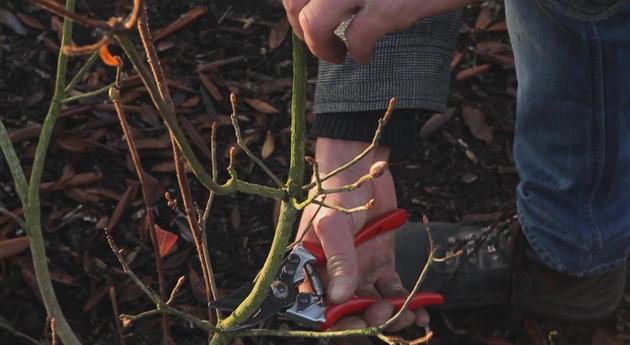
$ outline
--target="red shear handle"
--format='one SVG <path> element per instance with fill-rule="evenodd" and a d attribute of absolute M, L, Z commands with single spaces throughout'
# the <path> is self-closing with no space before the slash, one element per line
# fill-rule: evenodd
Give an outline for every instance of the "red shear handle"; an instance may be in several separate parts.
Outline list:
<path fill-rule="evenodd" d="M 400 227 L 406 222 L 409 213 L 404 209 L 397 209 L 369 221 L 354 237 L 354 245 L 356 247 L 373 238 L 381 234 L 398 229 Z M 303 245 L 308 251 L 316 257 L 317 263 L 323 265 L 327 261 L 323 250 L 318 244 L 310 242 L 304 242 Z"/>
<path fill-rule="evenodd" d="M 321 330 L 326 330 L 332 326 L 343 317 L 363 312 L 371 305 L 378 300 L 378 298 L 372 297 L 354 297 L 347 302 L 339 305 L 333 304 L 328 305 L 325 312 L 325 322 L 320 327 Z M 436 305 L 444 303 L 444 299 L 442 295 L 435 293 L 425 292 L 415 294 L 408 307 L 409 310 L 413 310 L 421 308 L 425 306 Z M 399 310 L 404 303 L 406 297 L 388 298 L 388 300 L 395 306 L 395 310 Z"/>

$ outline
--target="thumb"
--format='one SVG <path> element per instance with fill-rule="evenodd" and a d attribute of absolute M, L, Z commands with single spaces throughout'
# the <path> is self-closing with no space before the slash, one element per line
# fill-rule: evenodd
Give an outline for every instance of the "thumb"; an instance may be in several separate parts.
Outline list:
<path fill-rule="evenodd" d="M 327 295 L 329 300 L 334 303 L 343 303 L 352 297 L 356 290 L 358 282 L 358 266 L 355 248 L 353 242 L 352 219 L 350 216 L 337 212 L 336 213 L 324 215 L 314 221 L 314 229 L 319 239 L 327 259 L 327 270 L 329 281 Z"/>

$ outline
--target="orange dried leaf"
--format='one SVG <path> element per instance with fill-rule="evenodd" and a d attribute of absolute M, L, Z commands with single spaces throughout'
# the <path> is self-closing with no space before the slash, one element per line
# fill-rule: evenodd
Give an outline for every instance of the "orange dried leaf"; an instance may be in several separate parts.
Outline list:
<path fill-rule="evenodd" d="M 176 234 L 170 232 L 162 229 L 159 225 L 155 224 L 155 233 L 159 251 L 160 257 L 166 256 L 176 243 L 178 238 Z"/>
<path fill-rule="evenodd" d="M 102 61 L 107 65 L 113 67 L 118 67 L 120 64 L 120 58 L 111 54 L 108 48 L 108 44 L 106 43 L 99 47 L 99 55 Z"/>

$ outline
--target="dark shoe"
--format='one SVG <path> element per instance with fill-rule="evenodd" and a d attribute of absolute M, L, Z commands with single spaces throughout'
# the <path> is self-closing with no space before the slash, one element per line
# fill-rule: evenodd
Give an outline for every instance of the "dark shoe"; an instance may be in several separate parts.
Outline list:
<path fill-rule="evenodd" d="M 517 220 L 512 218 L 493 227 L 482 228 L 445 223 L 431 223 L 430 227 L 436 247 L 435 257 L 444 257 L 460 252 L 458 256 L 444 262 L 433 262 L 421 290 L 438 292 L 444 295 L 446 303 L 439 308 L 445 311 L 475 308 L 494 305 L 511 305 L 525 314 L 548 319 L 574 322 L 595 321 L 611 316 L 621 301 L 626 277 L 625 264 L 599 276 L 575 277 L 552 270 L 540 263 L 521 235 Z M 396 266 L 407 289 L 412 288 L 428 256 L 429 241 L 424 226 L 419 223 L 408 223 L 397 233 L 397 245 Z"/>

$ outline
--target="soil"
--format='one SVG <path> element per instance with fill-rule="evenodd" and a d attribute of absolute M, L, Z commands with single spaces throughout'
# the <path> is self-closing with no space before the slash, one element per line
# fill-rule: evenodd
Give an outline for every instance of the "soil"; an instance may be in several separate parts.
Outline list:
<path fill-rule="evenodd" d="M 146 229 L 144 208 L 135 173 L 116 116 L 105 95 L 65 104 L 55 128 L 42 181 L 43 225 L 56 294 L 72 327 L 86 344 L 119 344 L 109 291 L 114 288 L 120 313 L 135 314 L 152 308 L 150 302 L 124 274 L 106 242 L 102 228 L 119 216 L 111 230 L 137 275 L 157 289 L 155 262 Z M 502 211 L 513 206 L 518 176 L 511 156 L 516 80 L 501 4 L 492 2 L 466 8 L 453 63 L 453 81 L 447 114 L 422 114 L 417 126 L 423 135 L 414 154 L 395 152 L 390 162 L 401 207 L 408 209 L 414 221 L 425 215 L 433 221 L 491 224 Z M 207 13 L 157 42 L 157 46 L 179 116 L 191 124 L 185 129 L 202 161 L 209 162 L 210 123 L 218 122 L 219 179 L 224 181 L 229 147 L 236 142 L 229 120 L 229 92 L 238 92 L 240 119 L 244 137 L 254 152 L 265 154 L 265 161 L 278 176 L 285 177 L 288 163 L 291 56 L 290 35 L 281 5 L 274 0 L 252 1 L 150 1 L 151 28 L 162 29 L 196 7 L 205 6 Z M 0 5 L 0 69 L 0 118 L 7 128 L 28 175 L 41 123 L 49 105 L 54 80 L 61 19 L 27 2 L 11 0 Z M 164 269 L 169 290 L 181 275 L 187 279 L 176 302 L 177 307 L 199 317 L 207 316 L 201 273 L 185 218 L 169 208 L 163 192 L 178 195 L 167 131 L 128 65 L 121 95 L 129 107 L 129 121 L 140 148 L 142 163 L 151 182 L 157 225 L 178 237 L 175 245 L 164 258 Z M 206 226 L 215 276 L 223 294 L 252 279 L 264 260 L 273 235 L 275 202 L 239 194 L 217 198 Z M 0 344 L 29 344 L 8 328 L 38 339 L 51 340 L 45 312 L 40 299 L 28 250 L 0 262 Z M 522 344 L 533 329 L 516 326 L 507 311 L 481 310 L 454 316 L 435 315 L 436 343 Z M 124 329 L 126 344 L 152 344 L 160 342 L 160 319 L 151 316 Z M 127 12 L 126 2 L 115 3 L 85 0 L 78 2 L 78 13 L 102 19 Z M 5 160 L 0 160 L 0 206 L 18 214 L 22 211 Z M 114 71 L 99 61 L 78 85 L 79 92 L 98 89 L 113 81 Z M 172 320 L 172 333 L 176 344 L 200 344 L 207 336 L 182 320 Z M 272 181 L 240 152 L 236 167 L 241 179 L 271 185 Z M 24 230 L 9 218 L 0 216 L 0 241 L 24 235 Z M 79 45 L 96 42 L 100 33 L 76 25 L 74 40 Z M 628 337 L 630 310 L 621 308 L 612 332 Z M 192 178 L 193 199 L 202 206 L 208 193 Z M 312 101 L 317 64 L 311 56 L 309 63 L 309 97 Z M 243 340 L 248 343 L 293 343 L 314 341 L 295 339 Z M 68 75 L 76 73 L 87 57 L 72 57 Z M 120 49 L 112 43 L 111 50 L 116 54 Z M 289 327 L 283 322 L 272 327 Z"/>

